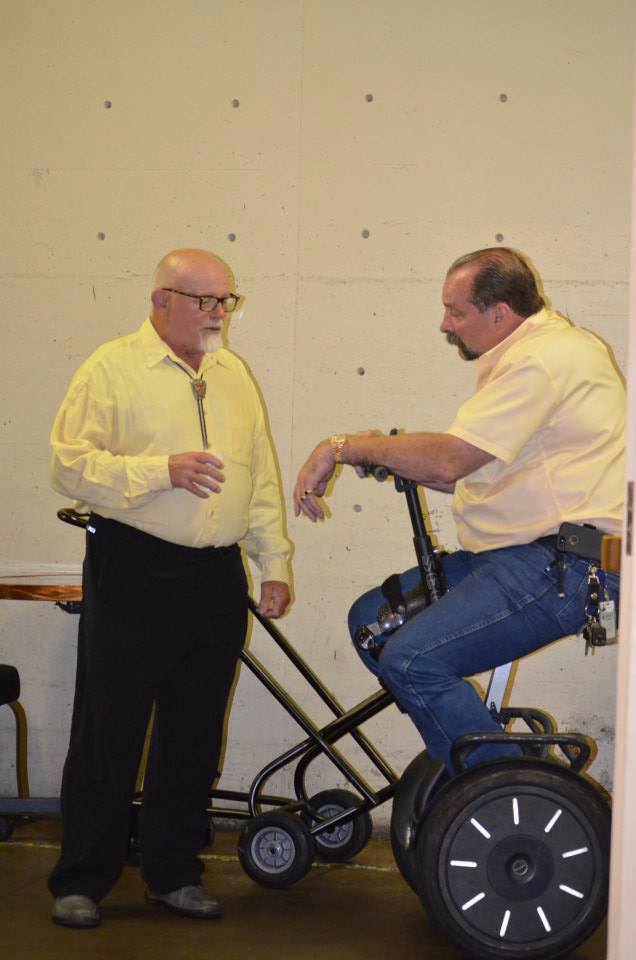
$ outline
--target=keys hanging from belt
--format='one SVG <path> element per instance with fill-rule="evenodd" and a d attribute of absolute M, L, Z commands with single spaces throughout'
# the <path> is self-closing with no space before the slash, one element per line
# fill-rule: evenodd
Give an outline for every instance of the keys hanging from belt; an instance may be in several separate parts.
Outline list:
<path fill-rule="evenodd" d="M 616 637 L 616 618 L 614 601 L 610 600 L 606 587 L 606 575 L 604 570 L 591 563 L 588 569 L 587 594 L 585 613 L 587 621 L 581 632 L 585 642 L 585 654 L 587 654 L 590 648 L 604 646 Z"/>

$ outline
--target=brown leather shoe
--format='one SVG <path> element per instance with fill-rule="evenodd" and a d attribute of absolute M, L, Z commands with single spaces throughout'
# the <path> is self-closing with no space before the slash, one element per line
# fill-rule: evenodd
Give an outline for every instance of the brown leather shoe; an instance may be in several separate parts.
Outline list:
<path fill-rule="evenodd" d="M 81 928 L 90 928 L 98 926 L 101 922 L 96 903 L 88 897 L 83 895 L 66 895 L 55 899 L 51 916 L 53 921 L 60 925 Z"/>
<path fill-rule="evenodd" d="M 202 885 L 192 885 L 182 887 L 165 894 L 156 893 L 147 888 L 145 896 L 148 902 L 162 905 L 175 912 L 191 917 L 205 919 L 218 919 L 222 914 L 220 905 Z"/>

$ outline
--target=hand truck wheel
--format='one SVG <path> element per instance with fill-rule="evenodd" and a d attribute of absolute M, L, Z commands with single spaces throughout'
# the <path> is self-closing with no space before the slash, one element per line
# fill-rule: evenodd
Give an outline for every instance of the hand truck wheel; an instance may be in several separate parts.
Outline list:
<path fill-rule="evenodd" d="M 550 761 L 521 757 L 477 766 L 452 779 L 437 795 L 425 817 L 416 846 L 419 894 L 427 911 L 455 944 L 474 958 L 496 959 L 552 960 L 565 955 L 590 936 L 606 914 L 609 873 L 610 810 L 601 790 L 570 770 Z"/>
<path fill-rule="evenodd" d="M 344 862 L 349 860 L 362 850 L 372 835 L 372 818 L 366 810 L 348 821 L 336 825 L 313 836 L 316 854 L 321 860 L 329 862 Z M 352 792 L 340 789 L 324 790 L 308 800 L 310 807 L 323 819 L 331 818 L 345 810 L 359 805 L 361 799 Z M 314 826 L 318 821 L 307 814 L 303 817 L 310 827 Z"/>
<path fill-rule="evenodd" d="M 401 776 L 396 787 L 393 799 L 390 824 L 390 840 L 395 861 L 403 877 L 412 889 L 417 893 L 417 871 L 415 849 L 415 843 L 417 827 L 434 790 L 447 781 L 448 776 L 442 762 L 433 760 L 426 750 L 422 750 L 407 766 Z"/>
<path fill-rule="evenodd" d="M 314 842 L 307 826 L 298 816 L 282 811 L 259 814 L 248 822 L 239 836 L 238 849 L 239 860 L 244 870 L 253 880 L 267 887 L 283 888 L 293 884 L 304 877 L 311 865 L 314 854 Z"/>

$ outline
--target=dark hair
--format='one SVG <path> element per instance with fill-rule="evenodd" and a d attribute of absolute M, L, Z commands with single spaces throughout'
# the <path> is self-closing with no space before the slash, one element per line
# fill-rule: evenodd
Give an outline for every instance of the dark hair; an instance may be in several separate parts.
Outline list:
<path fill-rule="evenodd" d="M 535 276 L 525 259 L 513 249 L 505 247 L 497 247 L 479 250 L 460 257 L 449 268 L 448 275 L 466 265 L 476 264 L 478 267 L 473 278 L 470 302 L 481 312 L 500 302 L 506 303 L 515 313 L 525 318 L 537 312 L 546 304 L 538 288 Z"/>

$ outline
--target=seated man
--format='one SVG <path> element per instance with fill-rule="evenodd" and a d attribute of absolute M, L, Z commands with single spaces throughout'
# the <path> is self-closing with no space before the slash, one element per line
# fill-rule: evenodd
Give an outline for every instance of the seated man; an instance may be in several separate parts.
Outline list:
<path fill-rule="evenodd" d="M 511 248 L 483 249 L 460 258 L 450 266 L 443 289 L 444 316 L 440 329 L 464 360 L 476 362 L 478 377 L 475 394 L 461 406 L 447 432 L 384 436 L 373 430 L 354 435 L 337 435 L 319 442 L 300 471 L 294 491 L 295 512 L 315 521 L 325 516 L 319 500 L 338 463 L 353 465 L 361 476 L 367 463 L 384 464 L 397 474 L 430 488 L 453 494 L 453 511 L 461 550 L 442 558 L 449 593 L 408 621 L 382 647 L 378 663 L 362 650 L 361 654 L 410 715 L 432 755 L 449 763 L 451 745 L 463 734 L 501 730 L 466 677 L 510 661 L 580 629 L 585 620 L 590 562 L 574 553 L 556 554 L 556 535 L 562 523 L 591 524 L 610 535 L 622 532 L 624 487 L 625 390 L 605 343 L 547 308 L 526 260 Z M 356 602 L 350 616 L 350 627 L 375 621 L 383 598 L 378 588 Z M 469 758 L 472 763 L 518 751 L 516 747 L 502 744 L 479 747 Z M 619 583 L 617 574 L 601 574 L 607 600 L 617 602 Z M 417 567 L 400 577 L 404 592 L 418 583 Z"/>

